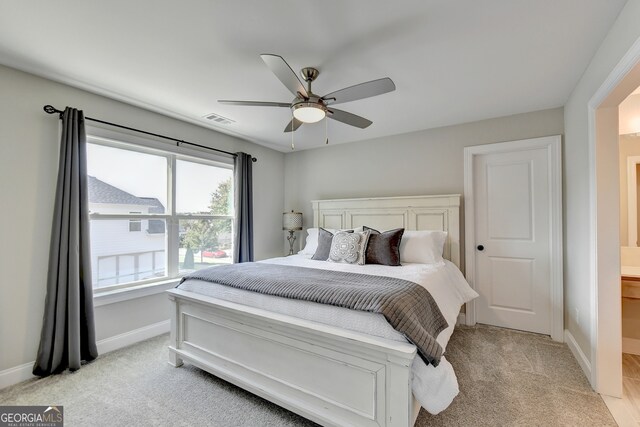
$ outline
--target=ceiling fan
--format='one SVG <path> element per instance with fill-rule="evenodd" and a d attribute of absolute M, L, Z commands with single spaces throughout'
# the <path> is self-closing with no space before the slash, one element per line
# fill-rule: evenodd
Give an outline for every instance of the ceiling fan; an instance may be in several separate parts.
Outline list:
<path fill-rule="evenodd" d="M 316 68 L 310 67 L 302 68 L 301 75 L 307 84 L 306 88 L 286 61 L 280 56 L 272 54 L 262 54 L 261 57 L 267 66 L 276 76 L 296 97 L 290 103 L 278 102 L 219 100 L 220 103 L 245 106 L 283 107 L 290 108 L 294 116 L 285 128 L 283 132 L 291 132 L 296 130 L 304 123 L 315 123 L 327 117 L 349 125 L 364 129 L 373 124 L 370 120 L 345 111 L 333 108 L 331 105 L 358 100 L 383 94 L 395 90 L 395 83 L 387 77 L 355 85 L 335 91 L 323 96 L 318 96 L 311 91 L 311 83 L 318 77 L 319 72 Z"/>

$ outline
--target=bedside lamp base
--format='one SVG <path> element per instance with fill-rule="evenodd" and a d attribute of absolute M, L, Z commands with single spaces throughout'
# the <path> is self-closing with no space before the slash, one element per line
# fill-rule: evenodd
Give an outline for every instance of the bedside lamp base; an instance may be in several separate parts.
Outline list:
<path fill-rule="evenodd" d="M 293 246 L 296 239 L 295 235 L 294 234 L 295 231 L 293 230 L 288 230 L 289 235 L 287 238 L 287 239 L 289 242 L 290 246 L 290 250 L 288 255 L 292 255 L 294 254 L 293 250 Z"/>

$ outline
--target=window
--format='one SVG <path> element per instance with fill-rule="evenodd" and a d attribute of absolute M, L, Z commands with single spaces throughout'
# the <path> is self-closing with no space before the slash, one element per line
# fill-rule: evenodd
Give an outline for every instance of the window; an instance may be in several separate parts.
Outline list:
<path fill-rule="evenodd" d="M 87 151 L 93 288 L 101 291 L 178 277 L 188 272 L 215 265 L 231 263 L 233 214 L 233 171 L 230 165 L 175 153 L 90 136 Z"/>
<path fill-rule="evenodd" d="M 129 220 L 129 231 L 132 232 L 140 232 L 142 228 L 142 224 L 141 220 L 137 219 L 131 219 L 133 220 Z M 143 212 L 130 212 L 128 213 L 135 214 L 140 214 Z"/>

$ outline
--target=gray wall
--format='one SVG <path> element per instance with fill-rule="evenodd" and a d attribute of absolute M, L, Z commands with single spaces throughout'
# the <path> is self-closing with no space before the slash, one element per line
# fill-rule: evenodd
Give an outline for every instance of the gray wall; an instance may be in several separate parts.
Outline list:
<path fill-rule="evenodd" d="M 467 146 L 553 135 L 563 134 L 563 108 L 552 109 L 457 125 L 334 146 L 322 146 L 316 149 L 290 153 L 285 155 L 285 210 L 295 209 L 303 213 L 304 228 L 312 226 L 313 216 L 310 201 L 315 199 L 440 194 L 463 194 L 464 174 L 463 149 Z M 303 233 L 297 244 L 307 234 Z"/>
<path fill-rule="evenodd" d="M 43 312 L 46 285 L 47 263 L 57 169 L 59 120 L 54 116 L 44 114 L 42 106 L 49 103 L 61 109 L 68 105 L 83 109 L 86 115 L 188 140 L 230 151 L 246 151 L 259 158 L 254 165 L 255 243 L 256 257 L 260 259 L 282 255 L 282 233 L 281 228 L 283 199 L 284 157 L 282 153 L 207 129 L 170 118 L 84 91 L 5 67 L 0 66 L 0 196 L 2 203 L 0 227 L 0 271 L 2 275 L 0 290 L 0 371 L 33 361 L 36 354 Z M 168 305 L 164 295 L 156 295 L 99 307 L 96 311 L 97 334 L 99 340 L 168 319 Z"/>

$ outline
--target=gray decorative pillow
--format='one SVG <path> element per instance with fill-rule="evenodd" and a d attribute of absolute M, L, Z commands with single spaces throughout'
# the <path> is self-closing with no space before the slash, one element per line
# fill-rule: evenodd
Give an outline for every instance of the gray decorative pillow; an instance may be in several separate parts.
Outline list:
<path fill-rule="evenodd" d="M 370 234 L 369 230 L 364 232 L 354 233 L 339 232 L 334 235 L 328 260 L 332 262 L 355 264 L 364 265 L 365 261 L 365 252 Z"/>
<path fill-rule="evenodd" d="M 401 266 L 400 259 L 400 245 L 404 232 L 404 228 L 391 230 L 381 233 L 374 229 L 364 226 L 364 231 L 369 230 L 371 234 L 369 240 L 366 250 L 365 264 L 378 264 L 392 266 Z"/>
<path fill-rule="evenodd" d="M 323 228 L 319 228 L 318 233 L 318 245 L 316 250 L 314 254 L 311 259 L 314 260 L 326 261 L 328 259 L 334 234 L 327 230 Z M 344 231 L 348 233 L 353 233 L 353 230 Z"/>

